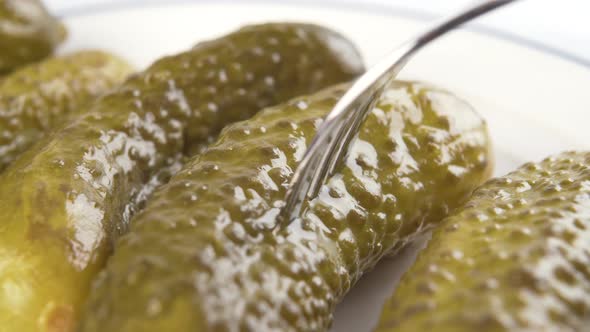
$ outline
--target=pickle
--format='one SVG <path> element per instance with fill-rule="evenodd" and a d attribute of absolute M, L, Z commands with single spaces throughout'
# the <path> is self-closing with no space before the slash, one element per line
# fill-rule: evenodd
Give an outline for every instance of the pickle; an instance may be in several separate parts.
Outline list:
<path fill-rule="evenodd" d="M 385 254 L 396 251 L 466 198 L 490 174 L 489 145 L 485 123 L 466 103 L 446 92 L 419 84 L 399 82 L 388 89 L 364 124 L 347 160 L 307 208 L 302 218 L 290 224 L 278 223 L 277 218 L 293 170 L 322 119 L 335 104 L 347 86 L 340 85 L 311 96 L 294 99 L 284 105 L 268 108 L 249 120 L 226 127 L 217 142 L 200 155 L 190 160 L 168 183 L 157 190 L 142 211 L 132 220 L 130 232 L 118 240 L 114 254 L 94 285 L 82 321 L 82 332 L 109 331 L 321 331 L 329 328 L 335 306 L 355 281 Z"/>
<path fill-rule="evenodd" d="M 99 51 L 82 51 L 68 55 L 49 59 L 39 63 L 30 65 L 20 69 L 4 78 L 0 83 L 0 152 L 0 172 L 20 154 L 56 127 L 66 122 L 73 116 L 84 109 L 82 106 L 123 81 L 132 71 L 131 66 L 118 57 Z"/>
<path fill-rule="evenodd" d="M 434 233 L 428 246 L 419 256 L 416 262 L 403 277 L 395 293 L 383 309 L 378 331 L 423 331 L 434 330 L 442 332 L 483 331 L 487 332 L 506 331 L 587 331 L 590 326 L 590 192 L 590 152 L 565 152 L 537 163 L 528 163 L 508 175 L 491 180 L 475 191 L 466 204 L 441 223 Z"/>
<path fill-rule="evenodd" d="M 0 321 L 0 327 L 8 331 L 70 331 L 74 328 L 81 304 L 88 292 L 90 281 L 102 267 L 111 250 L 113 238 L 126 230 L 129 217 L 138 209 L 154 187 L 164 181 L 189 151 L 215 137 L 223 126 L 233 121 L 249 117 L 262 107 L 338 82 L 352 79 L 363 70 L 359 56 L 352 44 L 336 33 L 318 26 L 292 23 L 249 26 L 218 39 L 202 43 L 190 51 L 159 60 L 142 73 L 135 74 L 115 90 L 102 97 L 73 121 L 24 153 L 0 175 Z"/>
<path fill-rule="evenodd" d="M 64 40 L 66 33 L 65 29 L 56 18 L 52 17 L 42 3 L 37 0 L 0 0 L 0 73 L 9 71 L 19 66 L 40 60 L 51 54 L 56 46 Z"/>

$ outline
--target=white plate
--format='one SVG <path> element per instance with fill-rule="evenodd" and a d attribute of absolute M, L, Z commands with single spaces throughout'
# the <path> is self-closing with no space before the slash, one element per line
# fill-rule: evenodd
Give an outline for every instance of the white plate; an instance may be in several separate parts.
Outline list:
<path fill-rule="evenodd" d="M 590 141 L 589 118 L 585 112 L 590 112 L 590 68 L 564 59 L 491 36 L 461 29 L 425 50 L 402 72 L 401 77 L 426 80 L 443 86 L 470 101 L 489 122 L 495 146 L 497 161 L 496 174 L 502 174 L 526 161 L 539 159 L 565 149 L 587 148 Z M 358 44 L 369 65 L 393 46 L 419 30 L 426 23 L 415 18 L 327 5 L 281 5 L 269 3 L 239 4 L 212 4 L 168 1 L 164 4 L 145 7 L 122 7 L 96 11 L 80 12 L 64 17 L 71 34 L 62 52 L 87 48 L 104 48 L 123 55 L 140 67 L 146 66 L 158 57 L 186 49 L 198 41 L 218 36 L 247 23 L 288 20 L 307 21 L 326 25 L 342 32 Z M 384 299 L 390 295 L 399 277 L 415 256 L 417 250 L 408 250 L 406 254 L 394 259 L 386 259 L 373 271 L 366 275 L 338 307 L 333 332 L 355 332 L 370 331 L 377 319 Z"/>

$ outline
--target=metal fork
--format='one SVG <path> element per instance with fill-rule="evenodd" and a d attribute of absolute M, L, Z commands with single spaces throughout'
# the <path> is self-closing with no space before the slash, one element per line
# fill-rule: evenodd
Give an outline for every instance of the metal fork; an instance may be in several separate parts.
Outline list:
<path fill-rule="evenodd" d="M 422 48 L 454 28 L 493 10 L 519 0 L 486 0 L 478 2 L 470 7 L 436 23 L 424 32 L 400 45 L 396 48 L 359 78 L 354 83 L 338 102 L 323 122 L 293 175 L 281 214 L 288 222 L 300 217 L 303 203 L 305 199 L 315 197 L 329 176 L 333 174 L 334 169 L 346 156 L 350 143 L 357 134 L 366 117 L 385 88 L 397 75 L 409 60 Z"/>

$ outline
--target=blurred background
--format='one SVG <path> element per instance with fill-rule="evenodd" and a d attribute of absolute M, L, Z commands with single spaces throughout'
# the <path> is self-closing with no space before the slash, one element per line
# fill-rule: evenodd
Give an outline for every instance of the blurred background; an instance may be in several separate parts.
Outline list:
<path fill-rule="evenodd" d="M 576 61 L 590 65 L 590 0 L 522 0 L 507 10 L 501 10 L 471 24 L 471 28 L 503 35 L 505 37 L 564 56 Z M 435 18 L 449 13 L 473 2 L 473 0 L 46 0 L 47 5 L 56 14 L 62 16 L 73 15 L 117 7 L 142 6 L 179 2 L 217 3 L 222 2 L 246 2 L 297 3 L 318 6 L 346 6 L 355 8 L 373 10 L 385 13 L 410 15 L 422 18 Z"/>

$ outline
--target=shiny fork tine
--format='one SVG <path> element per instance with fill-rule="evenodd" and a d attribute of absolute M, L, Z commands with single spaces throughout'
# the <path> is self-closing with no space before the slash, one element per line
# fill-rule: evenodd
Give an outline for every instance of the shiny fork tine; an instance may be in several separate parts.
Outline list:
<path fill-rule="evenodd" d="M 333 121 L 320 128 L 327 128 L 321 131 L 322 135 L 320 135 L 320 130 L 316 135 L 308 150 L 309 155 L 303 158 L 297 169 L 305 170 L 303 171 L 295 172 L 286 196 L 292 198 L 286 200 L 282 212 L 288 211 L 292 213 L 282 215 L 282 217 L 291 218 L 300 214 L 303 203 L 310 192 L 315 192 L 319 191 L 319 186 L 323 183 L 322 179 L 326 178 L 329 171 L 329 167 L 324 167 L 330 159 L 329 155 L 334 153 L 335 146 L 343 132 L 342 126 L 346 124 L 346 119 L 336 118 Z"/>
<path fill-rule="evenodd" d="M 352 107 L 348 110 L 350 114 L 343 122 L 342 129 L 334 143 L 334 151 L 330 153 L 327 168 L 323 178 L 318 179 L 318 183 L 315 185 L 320 186 L 324 182 L 333 174 L 340 161 L 345 160 L 349 150 L 347 148 L 350 144 L 357 136 L 361 126 L 364 122 L 368 115 L 370 110 L 374 108 L 378 98 L 367 98 L 367 101 L 356 106 Z M 320 188 L 315 188 L 315 190 L 310 190 L 308 197 L 310 198 L 318 192 Z M 383 89 L 375 94 L 377 95 L 381 95 Z M 358 109 L 362 109 L 364 111 L 355 111 Z"/>
<path fill-rule="evenodd" d="M 304 157 L 295 172 L 286 196 L 287 198 L 283 207 L 281 217 L 290 220 L 297 218 L 301 213 L 305 199 L 311 198 L 317 194 L 323 184 L 333 172 L 343 158 L 342 155 L 346 154 L 348 145 L 355 137 L 368 114 L 367 110 L 372 109 L 377 99 L 370 99 L 370 92 L 366 89 L 360 94 L 368 94 L 359 98 L 355 97 L 350 103 L 343 97 L 330 114 L 326 120 L 321 126 L 311 143 Z"/>

